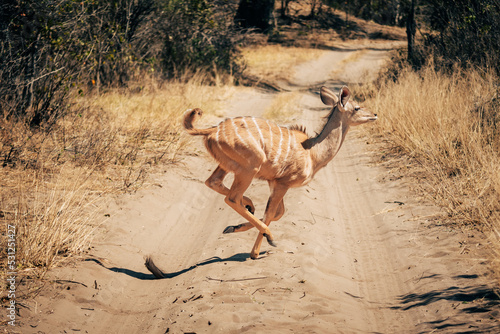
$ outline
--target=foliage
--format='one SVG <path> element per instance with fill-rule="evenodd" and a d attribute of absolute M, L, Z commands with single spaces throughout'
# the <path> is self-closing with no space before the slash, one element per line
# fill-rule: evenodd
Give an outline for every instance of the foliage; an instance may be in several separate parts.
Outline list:
<path fill-rule="evenodd" d="M 409 7 L 410 0 L 393 0 L 389 1 L 375 0 L 354 0 L 350 1 L 340 0 L 323 0 L 323 2 L 332 7 L 337 8 L 350 14 L 367 20 L 372 20 L 375 22 L 380 24 L 404 26 L 408 9 Z"/>
<path fill-rule="evenodd" d="M 145 70 L 160 70 L 160 75 L 172 77 L 186 70 L 205 70 L 215 67 L 219 70 L 230 72 L 235 68 L 237 52 L 234 46 L 233 33 L 224 19 L 227 5 L 216 5 L 216 1 L 202 0 L 191 0 L 187 1 L 171 0 L 158 1 L 154 0 L 6 0 L 0 6 L 0 112 L 3 119 L 16 119 L 34 127 L 49 129 L 67 110 L 69 92 L 75 87 L 82 94 L 93 89 L 98 95 L 102 87 L 125 86 Z"/>
<path fill-rule="evenodd" d="M 389 1 L 367 0 L 355 0 L 351 1 L 335 0 L 322 0 L 327 5 L 344 11 L 352 15 L 368 20 L 372 20 L 378 23 L 390 25 L 407 26 L 408 21 L 414 14 L 419 28 L 420 35 L 424 37 L 424 42 L 417 46 L 409 60 L 416 69 L 424 66 L 428 57 L 436 57 L 435 66 L 452 70 L 457 62 L 464 68 L 471 64 L 487 67 L 491 67 L 500 73 L 500 2 L 496 0 L 475 1 L 467 0 L 393 0 Z M 412 9 L 412 1 L 415 5 L 414 13 Z"/>
<path fill-rule="evenodd" d="M 63 40 L 67 40 L 66 45 L 72 45 L 75 37 L 71 34 L 74 23 L 71 13 L 73 9 L 66 5 L 56 9 L 53 3 L 46 1 L 17 4 L 16 0 L 3 5 L 1 22 L 0 71 L 1 80 L 0 93 L 2 95 L 1 106 L 4 118 L 10 116 L 25 117 L 30 124 L 40 124 L 43 120 L 48 121 L 57 116 L 61 109 L 52 107 L 61 102 L 66 94 L 64 86 L 68 80 L 69 74 L 68 64 L 63 64 L 62 59 L 71 57 L 71 51 L 63 46 Z M 60 28 L 69 25 L 70 29 L 66 30 Z"/>
<path fill-rule="evenodd" d="M 235 42 L 237 35 L 236 31 L 232 29 L 228 18 L 229 8 L 225 5 L 215 6 L 204 0 L 191 0 L 187 1 L 175 0 L 169 0 L 164 3 L 165 13 L 161 18 L 160 30 L 164 35 L 161 56 L 163 69 L 169 77 L 175 76 L 187 69 L 193 71 L 205 71 L 214 69 L 229 72 L 240 72 L 237 60 L 237 51 Z"/>
<path fill-rule="evenodd" d="M 490 66 L 500 72 L 500 2 L 496 0 L 475 1 L 459 0 L 429 0 L 429 4 L 426 8 L 426 14 L 425 18 L 434 32 L 426 35 L 426 44 L 429 49 L 442 59 L 444 65 L 450 68 L 457 62 L 465 66 L 469 64 Z"/>
<path fill-rule="evenodd" d="M 126 80 L 132 55 L 130 43 L 139 24 L 151 9 L 152 2 L 145 1 L 137 4 L 130 0 L 89 0 L 85 1 L 65 0 L 57 2 L 52 0 L 32 1 L 12 1 L 3 5 L 3 13 L 0 35 L 0 54 L 1 76 L 0 91 L 3 97 L 0 106 L 4 119 L 15 117 L 26 122 L 32 126 L 50 126 L 66 111 L 66 99 L 71 87 L 89 85 L 97 88 Z"/>
<path fill-rule="evenodd" d="M 244 29 L 255 29 L 262 32 L 269 32 L 273 27 L 272 20 L 273 22 L 273 12 L 275 5 L 275 0 L 240 0 L 239 5 L 234 20 L 237 25 Z M 282 1 L 282 6 L 286 5 Z"/>

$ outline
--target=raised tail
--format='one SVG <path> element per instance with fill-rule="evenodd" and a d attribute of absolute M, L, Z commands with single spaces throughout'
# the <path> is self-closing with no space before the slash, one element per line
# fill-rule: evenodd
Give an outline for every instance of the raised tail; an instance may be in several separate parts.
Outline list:
<path fill-rule="evenodd" d="M 215 131 L 216 127 L 209 128 L 203 129 L 198 129 L 193 126 L 193 123 L 203 115 L 203 111 L 198 108 L 194 108 L 196 109 L 190 109 L 185 112 L 184 117 L 183 124 L 185 128 L 190 135 L 207 135 Z"/>

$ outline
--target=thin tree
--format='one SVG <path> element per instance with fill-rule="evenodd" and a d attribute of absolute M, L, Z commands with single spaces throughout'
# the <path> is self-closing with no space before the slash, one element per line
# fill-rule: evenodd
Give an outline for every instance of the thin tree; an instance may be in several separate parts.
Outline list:
<path fill-rule="evenodd" d="M 406 27 L 407 40 L 408 44 L 408 61 L 413 62 L 414 58 L 414 39 L 416 30 L 415 13 L 415 4 L 416 0 L 412 0 L 411 3 L 409 11 L 408 16 Z"/>

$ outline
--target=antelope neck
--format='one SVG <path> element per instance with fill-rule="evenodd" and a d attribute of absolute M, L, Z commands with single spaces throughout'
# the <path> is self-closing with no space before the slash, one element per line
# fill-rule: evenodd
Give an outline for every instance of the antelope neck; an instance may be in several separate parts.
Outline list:
<path fill-rule="evenodd" d="M 315 173 L 333 159 L 340 149 L 342 145 L 349 128 L 349 126 L 342 116 L 342 114 L 336 107 L 328 117 L 327 121 L 321 131 L 316 137 L 312 138 L 311 154 L 313 162 L 313 168 Z"/>

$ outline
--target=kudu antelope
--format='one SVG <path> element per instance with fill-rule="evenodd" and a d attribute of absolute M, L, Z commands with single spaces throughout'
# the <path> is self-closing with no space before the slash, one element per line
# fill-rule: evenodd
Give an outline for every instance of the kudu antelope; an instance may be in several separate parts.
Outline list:
<path fill-rule="evenodd" d="M 225 196 L 225 202 L 248 222 L 238 225 L 226 227 L 223 233 L 243 232 L 255 226 L 260 232 L 250 254 L 252 260 L 258 257 L 263 237 L 265 237 L 270 245 L 276 246 L 269 227 L 270 222 L 281 218 L 285 211 L 283 197 L 289 188 L 302 186 L 310 182 L 314 175 L 331 161 L 340 149 L 350 126 L 353 126 L 376 120 L 377 116 L 350 101 L 351 93 L 345 85 L 337 95 L 325 86 L 320 89 L 321 101 L 332 108 L 322 129 L 315 137 L 308 138 L 302 126 L 282 127 L 270 121 L 253 117 L 239 117 L 227 119 L 215 126 L 204 129 L 194 128 L 193 123 L 203 115 L 200 109 L 188 110 L 184 116 L 184 126 L 189 134 L 204 136 L 204 142 L 208 151 L 219 164 L 211 176 L 205 182 L 208 187 Z M 268 181 L 271 192 L 262 222 L 254 216 L 255 209 L 251 200 L 243 195 L 255 177 Z M 234 181 L 229 189 L 223 183 L 223 179 L 230 172 L 234 173 Z"/>

